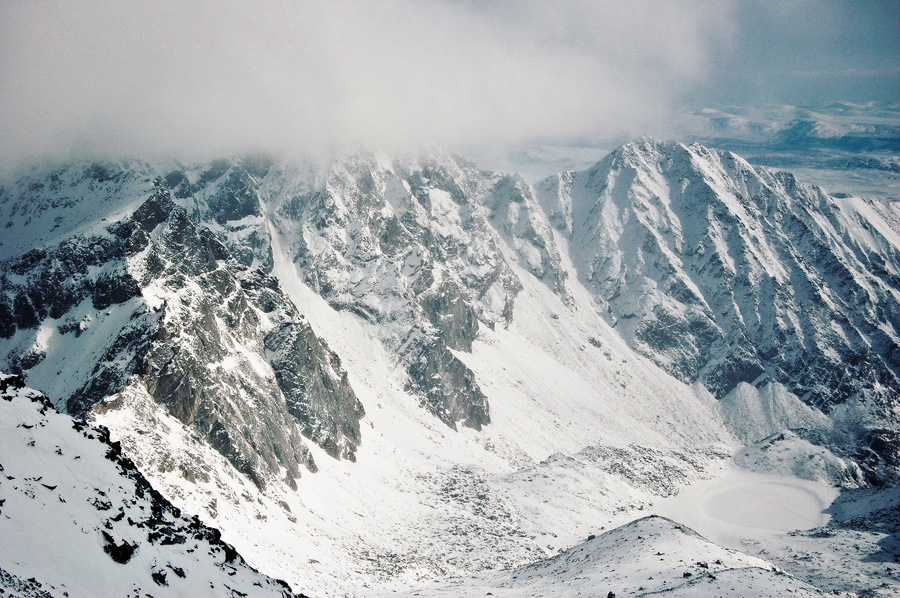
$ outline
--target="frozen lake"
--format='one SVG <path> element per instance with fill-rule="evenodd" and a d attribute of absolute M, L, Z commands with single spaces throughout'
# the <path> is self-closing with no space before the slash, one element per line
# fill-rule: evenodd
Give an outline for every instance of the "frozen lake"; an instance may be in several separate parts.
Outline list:
<path fill-rule="evenodd" d="M 783 482 L 758 481 L 750 483 L 743 483 L 716 491 L 707 498 L 703 507 L 711 518 L 727 524 L 773 531 L 787 531 L 817 527 L 827 522 L 827 517 L 821 513 L 827 506 L 820 496 L 806 488 Z"/>
<path fill-rule="evenodd" d="M 654 512 L 685 524 L 714 542 L 737 549 L 776 535 L 782 535 L 790 531 L 810 529 L 826 524 L 830 518 L 825 511 L 838 494 L 837 489 L 820 482 L 813 482 L 794 478 L 749 472 L 732 465 L 717 478 L 693 484 L 674 497 L 662 500 L 654 505 Z"/>

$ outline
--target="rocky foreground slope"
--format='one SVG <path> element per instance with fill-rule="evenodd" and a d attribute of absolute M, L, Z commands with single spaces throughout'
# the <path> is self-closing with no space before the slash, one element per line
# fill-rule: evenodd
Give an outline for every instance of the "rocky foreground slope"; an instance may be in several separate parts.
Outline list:
<path fill-rule="evenodd" d="M 153 489 L 115 442 L 110 442 L 108 431 L 57 412 L 45 396 L 25 386 L 21 377 L 0 374 L 0 536 L 0 587 L 5 595 L 42 597 L 59 596 L 81 597 L 100 596 L 265 596 L 298 597 L 285 582 L 258 574 L 230 545 L 222 541 L 220 532 L 203 524 L 196 516 L 188 517 Z"/>

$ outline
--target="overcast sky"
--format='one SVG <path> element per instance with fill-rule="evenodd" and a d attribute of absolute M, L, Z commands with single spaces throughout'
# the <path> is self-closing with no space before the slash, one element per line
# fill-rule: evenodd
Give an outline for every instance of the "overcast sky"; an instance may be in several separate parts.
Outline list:
<path fill-rule="evenodd" d="M 838 100 L 900 102 L 900 1 L 646 1 L 428 0 L 252 2 L 40 2 L 7 0 L 0 5 L 0 140 L 4 162 L 48 155 L 134 156 L 176 153 L 189 158 L 259 149 L 306 152 L 360 145 L 395 151 L 434 145 L 451 149 L 476 146 L 509 146 L 540 138 L 615 137 L 665 133 L 675 108 L 749 102 L 817 103 Z"/>

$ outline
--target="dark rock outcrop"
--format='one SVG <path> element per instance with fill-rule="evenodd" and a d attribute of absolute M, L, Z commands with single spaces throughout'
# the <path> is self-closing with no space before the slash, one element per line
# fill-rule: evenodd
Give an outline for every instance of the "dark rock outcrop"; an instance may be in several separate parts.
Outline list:
<path fill-rule="evenodd" d="M 260 487 L 283 469 L 290 480 L 300 477 L 300 468 L 317 469 L 297 427 L 336 458 L 350 458 L 362 439 L 358 423 L 364 412 L 334 354 L 318 339 L 273 278 L 266 278 L 265 264 L 253 268 L 235 259 L 229 248 L 208 227 L 195 223 L 188 210 L 178 204 L 160 182 L 145 199 L 124 216 L 88 236 L 73 235 L 0 263 L 0 279 L 3 283 L 2 330 L 11 339 L 17 330 L 35 328 L 50 319 L 60 320 L 59 333 L 73 336 L 74 346 L 94 347 L 93 363 L 80 379 L 72 379 L 68 396 L 58 398 L 70 413 L 86 418 L 93 409 L 116 408 L 103 400 L 137 383 L 173 415 L 195 431 Z M 284 328 L 302 331 L 303 343 L 278 354 L 277 365 L 266 362 L 266 334 Z M 47 355 L 37 344 L 33 348 L 13 347 L 7 357 L 7 367 L 19 372 L 31 372 Z M 249 202 L 247 192 L 235 187 L 253 175 L 246 169 L 233 176 L 222 173 L 228 187 L 215 195 L 222 209 L 230 201 Z M 305 385 L 281 388 L 281 381 L 301 375 Z M 107 337 L 89 339 L 81 333 L 100 328 Z M 215 165 L 203 175 L 212 180 Z"/>
<path fill-rule="evenodd" d="M 323 447 L 331 456 L 355 461 L 354 452 L 362 439 L 359 423 L 364 414 L 363 408 L 351 388 L 338 356 L 330 350 L 324 342 L 315 335 L 307 322 L 301 320 L 283 323 L 266 335 L 264 343 L 279 386 L 286 399 L 288 411 L 300 422 L 304 435 Z"/>

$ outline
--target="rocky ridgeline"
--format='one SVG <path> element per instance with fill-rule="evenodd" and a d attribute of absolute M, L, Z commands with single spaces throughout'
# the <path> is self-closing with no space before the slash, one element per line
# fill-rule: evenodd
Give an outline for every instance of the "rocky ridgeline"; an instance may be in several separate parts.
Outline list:
<path fill-rule="evenodd" d="M 50 326 L 72 351 L 96 351 L 82 381 L 73 375 L 68 395 L 56 398 L 73 415 L 86 416 L 93 408 L 116 408 L 116 400 L 106 401 L 128 385 L 140 384 L 178 420 L 193 428 L 238 469 L 260 486 L 284 469 L 290 486 L 303 468 L 316 469 L 301 432 L 335 457 L 351 458 L 361 439 L 358 420 L 364 415 L 337 357 L 317 336 L 264 268 L 251 268 L 238 261 L 210 228 L 195 223 L 187 209 L 175 203 L 167 190 L 159 183 L 135 210 L 89 235 L 73 235 L 0 264 L 3 298 L 12 306 L 3 319 L 3 334 L 11 343 L 6 365 L 14 371 L 30 373 L 46 359 L 65 369 L 67 355 L 54 355 L 54 345 L 16 345 L 19 330 Z M 91 347 L 84 329 L 107 327 L 99 347 Z M 110 323 L 90 321 L 104 316 Z"/>
<path fill-rule="evenodd" d="M 350 311 L 382 327 L 385 344 L 400 357 L 408 376 L 407 389 L 419 396 L 423 406 L 452 428 L 460 422 L 476 429 L 490 422 L 489 404 L 472 373 L 452 352 L 470 350 L 480 325 L 492 326 L 511 320 L 514 299 L 522 286 L 501 250 L 501 238 L 512 245 L 525 268 L 564 294 L 564 276 L 551 229 L 530 189 L 521 179 L 479 171 L 471 162 L 448 156 L 393 163 L 371 154 L 342 157 L 326 168 L 300 163 L 285 164 L 257 157 L 229 164 L 220 161 L 205 169 L 169 172 L 163 179 L 176 197 L 187 199 L 196 217 L 216 231 L 232 253 L 249 266 L 272 268 L 272 231 L 280 237 L 301 278 L 335 308 Z"/>
<path fill-rule="evenodd" d="M 860 449 L 854 457 L 870 463 L 870 473 L 880 470 L 870 448 L 897 467 L 895 450 L 900 442 L 896 409 L 900 396 L 900 254 L 889 238 L 895 233 L 878 221 L 878 205 L 860 200 L 861 209 L 830 197 L 820 189 L 800 183 L 791 175 L 753 167 L 737 156 L 701 147 L 644 140 L 621 147 L 588 171 L 562 173 L 536 184 L 537 194 L 555 226 L 567 236 L 580 279 L 607 310 L 608 318 L 632 347 L 684 382 L 700 381 L 719 399 L 743 382 L 760 384 L 773 379 L 783 384 L 806 403 L 842 419 L 850 412 Z"/>
<path fill-rule="evenodd" d="M 626 145 L 586 172 L 563 172 L 530 188 L 520 177 L 484 172 L 457 155 L 392 160 L 364 152 L 321 165 L 253 156 L 189 166 L 105 165 L 78 166 L 26 177 L 0 191 L 0 205 L 9 235 L 0 248 L 0 365 L 44 382 L 65 370 L 71 381 L 61 399 L 71 413 L 84 414 L 129 384 L 139 384 L 258 484 L 284 469 L 291 485 L 303 467 L 315 469 L 301 433 L 335 457 L 351 459 L 362 440 L 359 422 L 364 412 L 339 361 L 283 292 L 279 276 L 297 276 L 336 309 L 351 312 L 373 324 L 406 373 L 407 390 L 446 425 L 480 428 L 490 422 L 489 398 L 457 353 L 470 351 L 481 327 L 507 326 L 526 271 L 567 302 L 575 286 L 583 284 L 630 346 L 684 382 L 701 382 L 720 399 L 741 384 L 777 382 L 845 427 L 841 437 L 874 480 L 889 479 L 900 443 L 896 412 L 900 374 L 900 259 L 883 206 L 857 199 L 838 200 L 783 173 L 754 168 L 738 157 L 704 148 L 646 140 Z M 54 342 L 76 352 L 105 329 L 109 341 L 94 348 L 81 370 L 53 355 Z M 275 272 L 275 251 L 290 258 L 294 272 Z M 562 257 L 571 258 L 578 280 L 567 280 Z"/>
<path fill-rule="evenodd" d="M 181 595 L 237 596 L 256 595 L 298 597 L 285 582 L 259 574 L 228 544 L 222 541 L 220 531 L 184 514 L 155 490 L 122 451 L 119 443 L 110 441 L 109 431 L 56 412 L 47 397 L 25 386 L 22 377 L 0 373 L 0 408 L 4 442 L 0 457 L 0 527 L 6 540 L 0 551 L 0 586 L 15 595 L 53 596 L 124 595 L 128 592 L 158 596 Z"/>
<path fill-rule="evenodd" d="M 130 384 L 142 384 L 152 396 L 259 485 L 284 467 L 290 485 L 303 468 L 316 467 L 298 431 L 335 457 L 351 459 L 362 438 L 358 421 L 364 414 L 337 356 L 318 338 L 272 277 L 273 245 L 270 227 L 279 233 L 303 280 L 336 307 L 383 325 L 385 344 L 399 356 L 408 374 L 408 387 L 443 423 L 478 428 L 491 422 L 488 401 L 471 372 L 453 353 L 470 349 L 480 327 L 508 323 L 521 284 L 500 248 L 503 241 L 514 246 L 523 266 L 560 293 L 566 293 L 559 255 L 549 226 L 529 187 L 519 178 L 480 172 L 471 162 L 445 156 L 418 162 L 385 164 L 373 155 L 340 159 L 323 172 L 302 164 L 282 164 L 261 156 L 158 171 L 141 165 L 76 167 L 24 179 L 0 195 L 11 227 L 32 228 L 43 220 L 50 221 L 40 247 L 17 253 L 13 243 L 0 267 L 0 331 L 7 340 L 5 366 L 32 377 L 50 349 L 22 331 L 51 326 L 78 351 L 83 330 L 100 328 L 95 311 L 105 311 L 109 337 L 94 353 L 90 367 L 73 378 L 57 403 L 78 416 L 118 406 L 116 399 L 98 405 Z M 102 217 L 83 214 L 92 203 L 99 203 Z M 33 204 L 24 222 L 21 201 Z M 64 225 L 81 220 L 82 228 Z"/>
<path fill-rule="evenodd" d="M 400 356 L 409 376 L 408 388 L 419 396 L 424 406 L 452 428 L 459 422 L 476 429 L 490 422 L 488 402 L 471 372 L 451 351 L 470 351 L 480 325 L 503 324 L 511 319 L 514 299 L 522 286 L 501 250 L 501 235 L 522 247 L 528 270 L 562 290 L 559 256 L 547 224 L 529 188 L 520 181 L 478 170 L 473 164 L 457 157 L 445 156 L 405 162 L 386 162 L 373 155 L 361 155 L 337 161 L 315 181 L 284 168 L 273 170 L 261 188 L 274 223 L 303 279 L 330 303 L 383 326 L 385 344 Z"/>

